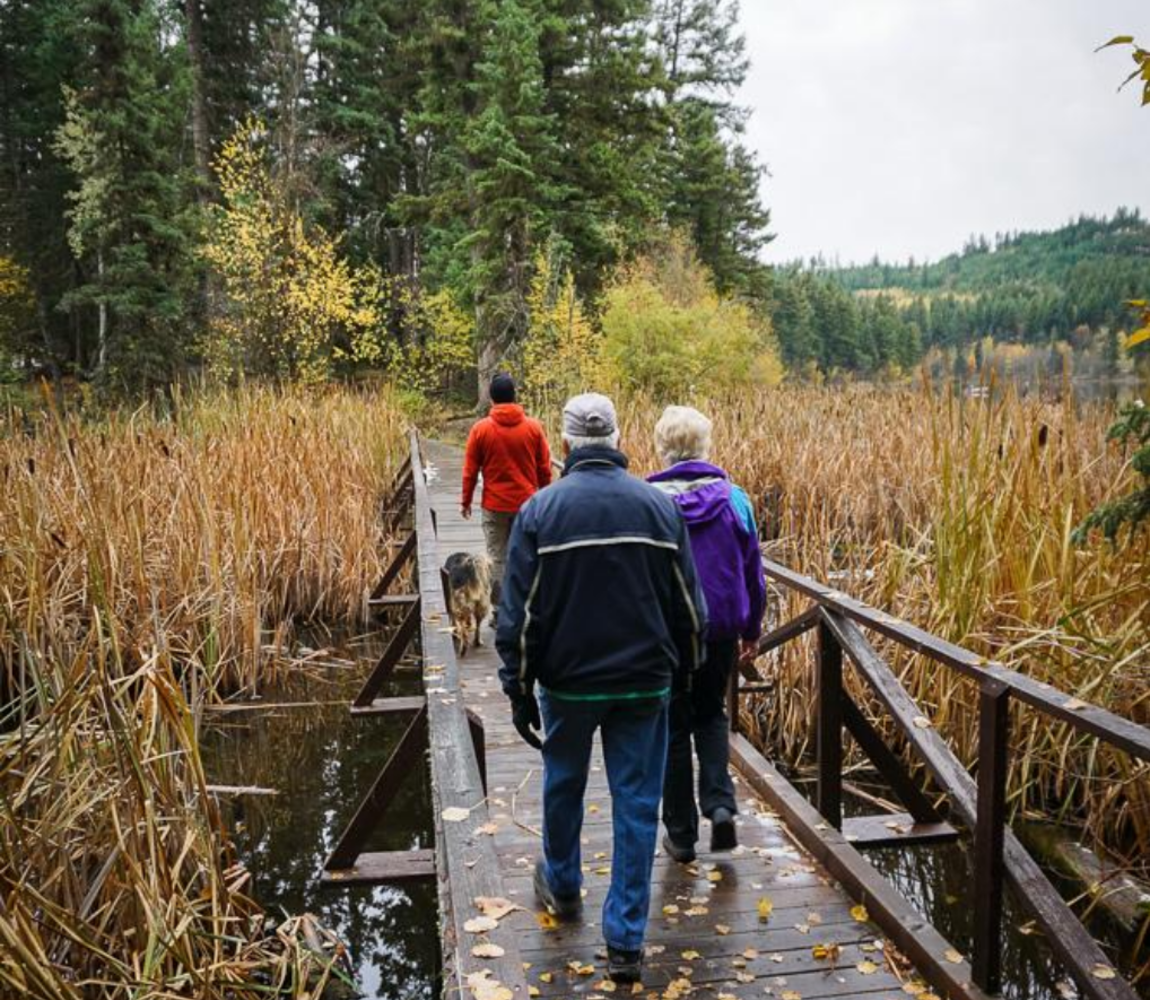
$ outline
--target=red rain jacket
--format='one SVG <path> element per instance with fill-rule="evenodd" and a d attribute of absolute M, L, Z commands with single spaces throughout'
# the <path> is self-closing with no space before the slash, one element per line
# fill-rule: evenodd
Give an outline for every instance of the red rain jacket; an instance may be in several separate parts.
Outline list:
<path fill-rule="evenodd" d="M 526 416 L 522 407 L 514 403 L 494 404 L 487 417 L 478 421 L 471 429 L 466 448 L 463 473 L 462 505 L 470 508 L 480 472 L 484 480 L 482 507 L 496 512 L 515 513 L 535 492 L 551 483 L 550 451 L 543 428 L 539 421 Z"/>

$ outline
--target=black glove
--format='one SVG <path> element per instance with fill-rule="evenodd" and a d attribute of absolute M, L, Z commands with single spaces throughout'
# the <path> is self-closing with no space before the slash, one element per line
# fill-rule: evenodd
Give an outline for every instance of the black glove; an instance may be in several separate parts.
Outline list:
<path fill-rule="evenodd" d="M 524 741 L 537 750 L 542 750 L 542 743 L 533 730 L 538 730 L 542 728 L 542 724 L 538 704 L 533 692 L 515 697 L 512 701 L 512 717 L 514 726 Z"/>

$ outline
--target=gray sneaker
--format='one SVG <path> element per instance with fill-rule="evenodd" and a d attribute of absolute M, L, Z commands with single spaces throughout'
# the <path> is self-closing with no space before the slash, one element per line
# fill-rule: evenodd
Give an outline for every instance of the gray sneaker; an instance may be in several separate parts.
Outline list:
<path fill-rule="evenodd" d="M 536 861 L 534 872 L 534 888 L 536 896 L 552 913 L 557 919 L 564 920 L 574 919 L 580 914 L 582 907 L 581 895 L 566 897 L 560 896 L 551 889 L 547 879 L 545 864 L 543 860 Z"/>

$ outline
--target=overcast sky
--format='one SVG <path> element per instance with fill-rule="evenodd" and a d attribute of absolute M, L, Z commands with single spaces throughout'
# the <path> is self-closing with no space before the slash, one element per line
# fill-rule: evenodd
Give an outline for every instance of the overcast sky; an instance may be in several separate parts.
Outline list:
<path fill-rule="evenodd" d="M 871 258 L 936 258 L 960 247 L 969 233 L 1055 227 L 1080 212 L 1111 213 L 1119 205 L 1137 206 L 1150 215 L 1150 107 L 1142 111 L 1135 83 L 1118 95 L 1115 87 L 1133 66 L 1128 50 L 1093 53 L 1094 47 L 1118 34 L 1131 34 L 1150 44 L 1149 0 L 742 0 L 742 16 L 752 68 L 741 99 L 753 110 L 746 140 L 770 171 L 762 188 L 776 238 L 764 253 L 772 262 L 821 253 L 848 262 Z"/>

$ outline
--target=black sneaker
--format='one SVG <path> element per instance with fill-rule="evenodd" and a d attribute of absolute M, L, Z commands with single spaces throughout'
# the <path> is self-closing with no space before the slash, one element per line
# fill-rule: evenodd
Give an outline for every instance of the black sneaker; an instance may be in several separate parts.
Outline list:
<path fill-rule="evenodd" d="M 696 860 L 696 852 L 693 846 L 678 845 L 674 842 L 669 834 L 664 834 L 662 841 L 662 845 L 670 857 L 675 861 L 681 864 L 690 864 Z"/>
<path fill-rule="evenodd" d="M 641 981 L 643 954 L 641 950 L 630 951 L 618 949 L 609 946 L 607 961 L 607 978 L 616 983 L 634 983 Z"/>
<path fill-rule="evenodd" d="M 714 812 L 711 818 L 712 825 L 711 852 L 722 852 L 734 850 L 738 843 L 737 833 L 733 814 L 726 807 L 719 807 Z"/>
<path fill-rule="evenodd" d="M 566 920 L 579 916 L 582 906 L 581 896 L 567 897 L 560 896 L 553 891 L 548 883 L 544 861 L 538 860 L 534 870 L 534 889 L 537 897 L 552 913 L 557 919 Z"/>

